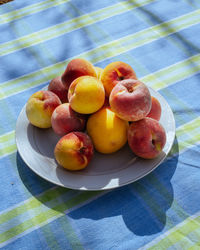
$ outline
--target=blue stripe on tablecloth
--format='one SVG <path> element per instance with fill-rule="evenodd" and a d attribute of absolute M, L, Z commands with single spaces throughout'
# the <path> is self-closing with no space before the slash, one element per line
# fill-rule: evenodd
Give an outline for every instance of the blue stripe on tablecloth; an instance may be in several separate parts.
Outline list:
<path fill-rule="evenodd" d="M 44 11 L 28 16 L 21 19 L 17 19 L 9 23 L 3 24 L 0 23 L 0 27 L 2 30 L 2 35 L 0 39 L 0 43 L 9 41 L 15 38 L 21 37 L 25 35 L 29 35 L 34 32 L 37 32 L 44 29 L 48 29 L 52 27 L 63 23 L 75 18 L 84 16 L 86 14 L 90 15 L 92 19 L 92 14 L 96 11 L 100 11 L 104 14 L 104 7 L 106 8 L 111 6 L 117 6 L 117 3 L 108 1 L 106 6 L 99 9 L 92 5 L 92 7 L 88 6 L 88 12 L 83 12 L 78 8 L 74 5 L 72 1 L 70 1 L 65 3 L 67 4 L 56 6 L 58 7 L 48 9 Z M 131 3 L 130 8 L 137 7 L 137 4 Z M 9 27 L 10 32 L 6 32 Z M 39 20 L 44 19 L 43 23 Z M 120 11 L 120 6 L 118 6 L 118 10 Z M 124 4 L 125 6 L 127 1 L 126 0 Z M 148 3 L 144 4 L 148 6 Z M 113 15 L 117 15 L 114 12 Z M 56 16 L 53 19 L 52 16 Z M 121 11 L 124 12 L 123 8 Z M 45 16 L 46 19 L 42 18 Z M 155 1 L 157 0 L 153 0 L 151 2 Z M 113 13 L 108 13 L 111 15 Z M 78 25 L 78 19 L 77 22 Z M 66 31 L 67 33 L 67 28 Z"/>
<path fill-rule="evenodd" d="M 200 43 L 195 31 L 200 29 L 200 25 L 199 24 L 189 28 L 166 37 L 162 38 L 129 51 L 126 53 L 121 54 L 97 63 L 98 67 L 103 67 L 113 61 L 118 61 L 120 60 L 131 64 L 131 65 L 137 73 L 137 75 L 139 78 L 144 76 L 150 72 L 154 72 L 177 62 L 185 59 L 191 56 L 199 53 L 198 47 Z M 188 38 L 185 45 L 181 45 L 181 38 L 185 37 L 188 34 Z M 187 49 L 194 37 L 194 48 Z M 135 60 L 135 65 L 133 60 Z"/>
<path fill-rule="evenodd" d="M 164 38 L 162 38 L 151 43 L 147 44 L 143 46 L 130 51 L 129 53 L 132 57 L 136 58 L 138 62 L 148 69 L 149 72 L 154 72 L 169 65 L 185 59 L 190 56 L 198 54 L 200 51 L 200 42 L 197 36 L 196 37 L 196 32 L 200 31 L 200 24 L 196 25 L 176 33 Z M 193 47 L 189 45 L 193 42 Z M 141 77 L 144 75 L 138 75 Z M 184 38 L 187 37 L 187 39 Z"/>
<path fill-rule="evenodd" d="M 32 32 L 35 32 L 48 27 L 58 24 L 75 17 L 79 16 L 83 14 L 92 12 L 101 8 L 107 7 L 112 5 L 118 3 L 118 1 L 107 1 L 91 2 L 86 5 L 80 2 L 77 3 L 73 1 L 71 1 L 55 7 L 47 9 L 41 12 L 25 17 L 21 19 L 17 19 L 7 24 L 0 24 L 2 35 L 0 39 L 0 43 L 8 41 L 15 38 L 14 34 L 14 29 L 18 31 L 20 36 L 26 35 Z M 189 12 L 195 10 L 194 6 L 190 6 L 186 5 L 183 1 L 176 2 L 167 5 L 167 3 L 163 9 L 163 1 L 156 1 L 139 8 L 135 13 L 135 18 L 140 20 L 142 23 L 145 20 L 150 24 L 154 25 L 162 21 L 166 21 Z M 110 23 L 110 20 L 107 21 L 109 31 L 113 32 L 113 27 Z M 135 19 L 133 17 L 134 22 L 128 22 L 131 27 L 139 25 L 135 23 Z M 171 11 L 172 5 L 175 5 L 177 9 L 176 13 Z M 26 22 L 28 29 L 21 28 Z M 81 7 L 83 4 L 88 10 L 83 10 L 86 8 L 79 8 L 79 3 Z M 13 32 L 6 32 L 9 27 Z M 120 25 L 122 30 L 120 31 L 124 32 L 123 26 Z M 129 16 L 127 16 L 126 20 L 129 20 Z M 159 14 L 159 18 L 156 18 L 158 14 Z M 55 15 L 55 19 L 51 17 Z M 113 20 L 114 21 L 117 17 L 114 17 Z M 39 20 L 43 19 L 43 23 Z M 9 38 L 10 34 L 13 38 Z M 43 17 L 45 16 L 45 20 Z M 101 28 L 101 21 L 100 26 Z M 115 33 L 119 34 L 118 32 Z"/>
<path fill-rule="evenodd" d="M 18 249 L 29 250 L 29 249 L 36 250 L 36 249 L 41 250 L 45 250 L 49 249 L 48 244 L 44 236 L 40 231 L 41 230 L 37 230 L 32 232 L 31 233 L 26 235 L 26 237 L 21 238 L 16 241 L 13 242 L 3 247 L 2 249 L 7 250 L 16 249 L 16 245 Z"/>
<path fill-rule="evenodd" d="M 183 124 L 200 116 L 200 103 L 199 92 L 194 90 L 198 90 L 199 86 L 200 77 L 200 73 L 195 75 L 182 81 L 178 82 L 171 86 L 167 88 L 163 89 L 159 91 L 167 100 L 170 106 L 174 112 L 174 114 L 176 122 L 176 126 L 179 126 Z M 184 100 L 183 97 L 182 99 L 183 93 L 187 93 L 184 96 Z"/>
<path fill-rule="evenodd" d="M 190 12 L 196 9 L 195 6 L 190 5 L 187 3 L 183 1 L 162 0 L 147 6 L 142 7 L 138 10 L 137 14 L 141 19 L 142 20 L 147 22 L 151 25 L 155 25 L 155 24 L 169 20 L 174 18 L 178 15 L 183 15 L 184 13 L 188 13 L 188 11 Z"/>
<path fill-rule="evenodd" d="M 0 14 L 6 13 L 11 11 L 14 7 L 15 10 L 19 10 L 19 9 L 27 6 L 31 6 L 33 3 L 32 1 L 11 1 L 13 2 L 9 2 L 5 4 L 1 5 L 0 12 Z M 42 0 L 34 0 L 34 3 L 37 3 L 44 1 Z"/>
<path fill-rule="evenodd" d="M 185 45 L 185 50 L 182 51 L 179 47 L 180 41 L 179 43 L 180 37 L 183 37 L 182 33 L 174 34 L 170 36 L 170 39 L 160 39 L 155 41 L 151 43 L 135 49 L 121 55 L 102 62 L 97 64 L 99 66 L 104 67 L 111 61 L 115 61 L 120 60 L 131 64 L 137 73 L 138 77 L 142 77 L 146 74 L 153 72 L 185 59 L 188 55 L 189 52 L 190 56 L 198 53 L 197 47 L 200 43 L 196 36 L 196 30 L 200 29 L 200 25 L 194 25 L 196 26 L 184 30 L 184 36 L 187 36 L 188 31 L 189 35 Z M 38 90 L 44 86 L 47 82 L 37 87 L 23 91 L 23 96 L 21 96 L 21 93 L 7 98 L 7 99 L 0 100 L 0 107 L 2 111 L 2 116 L 3 118 L 0 125 L 1 129 L 1 134 L 8 132 L 15 126 L 16 119 L 21 109 L 28 99 L 30 95 Z M 178 107 L 174 101 L 174 99 L 166 96 L 172 106 L 175 111 Z M 191 42 L 193 38 L 195 42 L 195 47 L 188 50 L 187 47 Z M 19 104 L 13 107 L 12 104 L 16 101 Z M 179 98 L 181 99 L 182 91 L 185 89 L 181 89 Z M 8 62 L 12 62 L 11 58 L 8 58 Z M 171 42 L 173 41 L 178 41 L 178 44 Z M 7 88 L 7 89 L 12 88 L 12 85 Z M 134 61 L 138 63 L 139 64 L 134 64 Z M 190 81 L 188 78 L 186 82 Z M 173 105 L 176 105 L 174 108 Z M 170 98 L 172 101 L 170 102 Z M 199 115 L 199 113 L 196 114 Z"/>
<path fill-rule="evenodd" d="M 79 29 L 58 37 L 50 40 L 38 45 L 29 47 L 3 57 L 1 59 L 3 65 L 10 65 L 6 72 L 6 74 L 2 71 L 2 76 L 0 80 L 2 82 L 19 76 L 44 67 L 52 64 L 52 61 L 48 57 L 48 51 L 44 54 L 44 46 L 50 51 L 53 56 L 54 63 L 65 60 L 70 57 L 77 55 L 85 51 L 96 47 L 93 40 L 93 37 L 96 36 L 94 30 L 98 27 L 96 23 L 85 28 Z M 107 23 L 105 22 L 104 28 L 100 26 L 100 32 L 97 34 L 101 35 L 100 37 L 96 37 L 95 40 L 99 45 L 114 40 L 112 37 L 112 33 L 116 33 L 119 26 L 117 26 L 108 36 L 107 29 Z M 137 23 L 138 25 L 131 30 L 127 28 L 129 34 L 149 27 L 143 23 L 138 21 Z M 124 21 L 127 14 L 122 14 L 118 16 L 118 22 L 124 22 L 128 25 L 130 24 Z M 16 67 L 22 62 L 27 60 L 30 62 L 27 67 L 16 69 L 20 66 Z M 130 14 L 134 19 L 134 14 L 130 12 Z M 15 67 L 16 71 L 10 71 Z M 84 35 L 85 39 L 81 39 Z M 104 38 L 102 39 L 102 33 Z M 60 49 L 62 46 L 62 52 Z M 52 52 L 51 48 L 54 48 Z M 122 33 L 120 36 L 123 37 Z M 37 56 L 34 55 L 39 55 L 39 57 Z"/>
<path fill-rule="evenodd" d="M 1 194 L 1 199 L 5 202 L 0 202 L 0 212 L 19 203 L 29 198 L 33 195 L 37 195 L 55 186 L 49 182 L 45 181 L 41 178 L 32 172 L 24 163 L 19 155 L 16 155 L 16 151 L 15 153 L 11 154 L 10 155 L 0 159 L 1 173 L 0 190 L 5 190 Z M 20 178 L 23 182 L 23 184 L 19 180 Z"/>
<path fill-rule="evenodd" d="M 130 14 L 134 20 L 136 19 L 136 25 L 132 25 L 130 29 L 130 22 L 126 18 L 126 14 L 122 14 L 117 16 L 117 20 L 114 20 L 114 17 L 96 24 L 90 25 L 89 27 L 76 30 L 69 33 L 50 40 L 43 43 L 39 45 L 33 46 L 27 48 L 1 58 L 2 63 L 4 66 L 9 65 L 5 75 L 5 73 L 2 69 L 0 82 L 6 81 L 13 78 L 19 77 L 19 76 L 44 67 L 60 61 L 65 60 L 70 57 L 78 54 L 84 51 L 95 47 L 98 45 L 103 44 L 107 41 L 111 41 L 118 38 L 123 36 L 123 34 L 120 27 L 125 26 L 124 30 L 126 30 L 126 24 L 128 29 L 127 35 L 143 29 L 147 27 L 151 27 L 150 16 L 145 24 L 142 19 L 135 18 L 135 13 L 139 12 L 139 8 L 133 10 Z M 94 34 L 98 26 L 98 33 L 105 38 L 99 41 L 98 37 L 95 38 Z M 23 62 L 28 60 L 29 62 L 26 67 L 22 68 L 18 66 Z M 115 27 L 115 29 L 112 28 L 116 22 L 122 23 L 124 25 L 119 25 Z M 182 14 L 180 10 L 175 17 L 182 15 L 186 13 L 184 11 Z M 59 47 L 63 47 L 62 54 Z M 169 21 L 171 19 L 169 14 L 168 19 Z M 86 39 L 82 40 L 83 35 Z M 52 52 L 51 48 L 55 48 Z M 157 20 L 156 24 L 160 22 Z M 148 5 L 152 5 L 152 3 Z"/>

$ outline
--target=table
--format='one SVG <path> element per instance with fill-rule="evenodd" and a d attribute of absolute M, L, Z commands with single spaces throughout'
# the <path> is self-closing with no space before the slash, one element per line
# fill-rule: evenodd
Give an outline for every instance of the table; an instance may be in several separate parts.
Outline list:
<path fill-rule="evenodd" d="M 1 170 L 0 187 L 0 249 L 43 249 L 88 249 L 92 250 L 117 249 L 200 249 L 200 143 L 200 53 L 200 18 L 200 2 L 196 0 L 134 0 L 122 1 L 118 0 L 100 1 L 62 0 L 58 1 L 44 0 L 22 1 L 13 1 L 0 6 L 0 166 Z M 176 122 L 176 137 L 172 150 L 164 162 L 153 172 L 139 181 L 117 189 L 100 192 L 77 191 L 58 187 L 44 180 L 32 172 L 25 164 L 17 151 L 15 143 L 15 124 L 21 109 L 32 94 L 48 84 L 52 78 L 61 74 L 70 60 L 76 57 L 82 57 L 103 68 L 109 63 L 115 61 L 122 61 L 130 64 L 137 74 L 138 78 L 157 91 L 167 100 L 173 110 Z"/>

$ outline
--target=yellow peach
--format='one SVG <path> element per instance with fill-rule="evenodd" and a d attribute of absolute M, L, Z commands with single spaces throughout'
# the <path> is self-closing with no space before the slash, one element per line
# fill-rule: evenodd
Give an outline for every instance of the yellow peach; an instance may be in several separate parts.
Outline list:
<path fill-rule="evenodd" d="M 75 111 L 82 114 L 90 114 L 95 112 L 100 109 L 103 105 L 105 100 L 105 93 L 103 85 L 100 80 L 99 80 L 95 77 L 87 76 L 83 76 L 74 80 L 70 86 L 69 90 L 68 91 L 68 98 L 71 108 Z"/>
<path fill-rule="evenodd" d="M 87 131 L 93 142 L 95 148 L 98 152 L 106 154 L 112 153 L 117 151 L 124 146 L 127 141 L 127 136 L 128 122 L 121 119 L 113 112 L 111 110 L 109 107 L 103 107 L 103 108 L 90 116 L 87 123 Z"/>
<path fill-rule="evenodd" d="M 60 165 L 66 169 L 71 170 L 80 170 L 85 168 L 89 163 L 93 155 L 93 145 L 91 140 L 87 134 L 80 132 L 71 132 L 61 138 L 56 145 L 55 150 L 54 148 L 54 153 L 56 160 Z"/>
<path fill-rule="evenodd" d="M 42 128 L 47 128 L 51 127 L 51 117 L 53 112 L 55 108 L 61 104 L 61 102 L 58 96 L 52 92 L 50 91 L 39 91 L 35 93 L 29 98 L 29 99 L 26 106 L 26 113 L 27 117 L 31 124 L 37 127 Z"/>

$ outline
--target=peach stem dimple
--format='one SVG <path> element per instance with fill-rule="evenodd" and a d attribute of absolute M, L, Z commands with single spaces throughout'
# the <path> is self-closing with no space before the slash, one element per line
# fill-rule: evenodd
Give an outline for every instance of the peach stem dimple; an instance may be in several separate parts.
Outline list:
<path fill-rule="evenodd" d="M 134 87 L 132 86 L 128 86 L 126 87 L 129 93 L 132 93 L 134 91 Z"/>
<path fill-rule="evenodd" d="M 152 145 L 155 146 L 155 141 L 156 140 L 152 139 Z"/>
<path fill-rule="evenodd" d="M 81 154 L 84 154 L 87 148 L 85 147 L 81 147 L 79 151 Z"/>
<path fill-rule="evenodd" d="M 119 77 L 118 78 L 119 82 L 120 81 L 124 80 L 124 78 L 125 77 L 121 76 Z"/>
<path fill-rule="evenodd" d="M 115 71 L 116 71 L 118 76 L 118 80 L 121 81 L 125 79 L 125 78 L 118 69 L 115 69 Z"/>

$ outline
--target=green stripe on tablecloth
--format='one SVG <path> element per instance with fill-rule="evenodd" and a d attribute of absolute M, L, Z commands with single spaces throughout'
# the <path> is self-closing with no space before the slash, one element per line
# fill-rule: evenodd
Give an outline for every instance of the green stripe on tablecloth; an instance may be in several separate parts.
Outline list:
<path fill-rule="evenodd" d="M 162 37 L 159 32 L 162 24 L 160 24 L 145 30 L 136 33 L 119 39 L 98 47 L 87 52 L 82 53 L 63 62 L 60 62 L 56 64 L 43 68 L 39 70 L 15 79 L 10 80 L 1 84 L 1 88 L 0 99 L 4 98 L 10 95 L 18 93 L 27 89 L 28 88 L 36 86 L 50 80 L 63 72 L 65 67 L 69 61 L 73 58 L 77 57 L 81 57 L 91 61 L 92 63 L 96 63 L 129 51 L 129 50 L 137 47 L 137 46 L 141 46 L 147 43 L 146 38 L 142 39 L 144 33 L 149 32 L 149 35 L 151 35 L 151 40 L 149 36 L 148 44 L 149 43 Z M 170 21 L 171 23 L 176 22 L 177 28 L 183 29 L 190 26 L 185 25 L 185 26 L 180 25 L 178 21 L 183 19 L 183 16 L 178 18 Z M 138 37 L 139 34 L 140 41 L 139 45 L 138 44 L 137 39 L 134 43 L 134 39 L 130 46 L 126 46 L 125 41 L 129 42 L 130 36 L 133 40 L 134 37 Z M 199 22 L 199 18 L 195 18 L 195 23 Z M 192 18 L 192 14 L 190 12 L 189 18 Z M 184 15 L 187 20 L 188 15 Z M 124 47 L 122 49 L 122 43 Z M 196 16 L 194 14 L 193 18 Z M 172 33 L 169 32 L 168 35 Z"/>
<path fill-rule="evenodd" d="M 70 235 L 69 232 L 68 227 L 73 227 L 70 224 L 69 220 L 68 220 L 67 216 L 66 216 L 59 218 L 59 225 L 63 232 L 66 236 L 66 238 L 69 238 L 69 235 L 71 239 L 70 243 L 73 250 L 82 250 L 84 249 L 80 242 L 77 240 L 77 236 L 74 232 L 73 234 L 73 230 L 70 231 Z"/>
<path fill-rule="evenodd" d="M 9 132 L 1 136 L 0 137 L 0 143 L 5 143 L 3 142 L 8 141 L 13 138 L 14 132 L 15 131 L 10 131 L 12 132 Z"/>
<path fill-rule="evenodd" d="M 54 38 L 58 37 L 62 35 L 73 31 L 74 30 L 84 27 L 111 17 L 115 15 L 121 14 L 138 7 L 149 3 L 156 0 L 142 0 L 139 4 L 135 3 L 130 0 L 129 5 L 125 4 L 127 2 L 121 2 L 101 9 L 72 19 L 64 22 L 41 30 L 24 36 L 8 42 L 0 44 L 0 53 L 2 56 L 7 54 L 12 53 L 23 48 L 35 45 Z"/>
<path fill-rule="evenodd" d="M 177 229 L 169 234 L 170 235 L 165 236 L 165 238 L 160 240 L 160 241 L 153 246 L 147 249 L 150 249 L 148 250 L 158 249 L 162 249 L 163 246 L 166 249 L 173 246 L 176 242 L 180 241 L 184 241 L 187 247 L 188 244 L 187 239 L 188 239 L 187 235 L 192 232 L 193 232 L 198 229 L 199 229 L 200 223 L 200 216 L 197 217 L 193 219 L 189 218 L 188 218 L 184 221 L 184 225 L 178 226 L 180 225 L 177 225 Z M 198 233 L 200 239 L 200 235 L 198 231 Z"/>
<path fill-rule="evenodd" d="M 13 145 L 5 146 L 4 147 L 0 149 L 0 157 L 5 156 L 14 152 L 17 150 L 16 145 L 17 144 L 11 144 Z"/>
<path fill-rule="evenodd" d="M 16 151 L 15 136 L 15 131 L 10 131 L 10 132 L 0 136 L 0 157 L 4 156 L 5 155 L 9 154 L 15 151 Z"/>
<path fill-rule="evenodd" d="M 61 195 L 65 194 L 71 190 L 69 189 L 59 187 L 55 187 L 57 188 L 47 190 L 46 192 L 38 196 L 38 199 L 33 197 L 29 199 L 25 202 L 11 210 L 6 212 L 2 214 L 0 214 L 0 224 L 4 223 L 4 222 L 8 221 L 17 216 L 24 213 L 25 212 L 30 209 L 33 209 L 40 206 L 44 203 L 46 203 L 61 196 Z"/>
<path fill-rule="evenodd" d="M 162 88 L 164 88 L 174 83 L 189 77 L 200 71 L 200 53 L 196 55 L 191 57 L 189 57 L 185 60 L 169 66 L 160 70 L 156 72 L 143 77 L 142 80 L 149 86 L 158 90 Z"/>
<path fill-rule="evenodd" d="M 54 233 L 53 234 L 49 224 L 46 224 L 46 225 L 40 228 L 40 231 L 42 235 L 43 235 L 46 240 L 47 244 L 49 248 L 49 249 L 58 250 L 62 250 L 60 246 L 59 245 L 58 241 L 57 241 L 55 236 Z"/>
<path fill-rule="evenodd" d="M 48 210 L 49 211 L 42 212 L 38 215 L 12 228 L 1 234 L 0 235 L 0 244 L 7 241 L 12 238 L 18 235 L 35 226 L 37 226 L 37 229 L 40 225 L 44 225 L 42 224 L 49 221 L 48 220 L 53 218 L 57 218 L 63 215 L 68 210 L 96 196 L 102 192 L 84 192 L 64 203 L 62 203 Z M 34 201 L 35 202 L 36 198 Z"/>
<path fill-rule="evenodd" d="M 29 5 L 26 7 L 22 8 L 12 11 L 6 12 L 8 13 L 2 14 L 0 16 L 0 24 L 4 24 L 10 22 L 24 17 L 30 15 L 46 10 L 46 9 L 54 7 L 68 2 L 70 0 L 61 0 L 57 1 L 47 0 L 41 2 Z"/>

